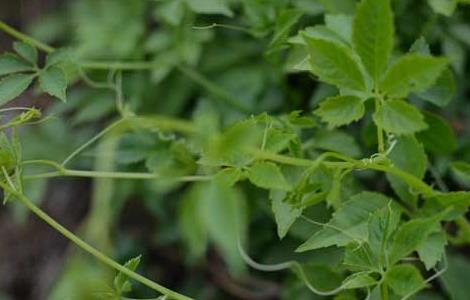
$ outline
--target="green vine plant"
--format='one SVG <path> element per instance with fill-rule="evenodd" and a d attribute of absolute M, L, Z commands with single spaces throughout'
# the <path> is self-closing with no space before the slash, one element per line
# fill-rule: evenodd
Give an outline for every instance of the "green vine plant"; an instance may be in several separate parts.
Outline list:
<path fill-rule="evenodd" d="M 221 201 L 234 208 L 235 216 L 229 216 L 235 240 L 228 240 L 213 228 L 209 235 L 228 259 L 240 255 L 250 267 L 264 271 L 293 270 L 311 291 L 319 295 L 333 295 L 352 292 L 367 299 L 407 299 L 425 288 L 445 270 L 445 248 L 448 242 L 463 244 L 470 242 L 470 227 L 464 215 L 470 204 L 470 193 L 465 191 L 449 192 L 425 181 L 428 165 L 426 152 L 433 152 L 440 134 L 453 135 L 448 125 L 437 115 L 419 110 L 410 99 L 418 98 L 443 106 L 448 102 L 442 92 L 453 93 L 453 75 L 446 58 L 433 56 L 424 38 L 418 39 L 406 54 L 395 53 L 393 14 L 389 0 L 362 0 L 352 20 L 339 14 L 334 21 L 328 17 L 326 24 L 305 28 L 289 40 L 291 48 L 304 54 L 296 63 L 296 69 L 310 72 L 317 80 L 335 87 L 338 94 L 322 101 L 311 115 L 295 111 L 287 115 L 271 116 L 265 113 L 250 116 L 221 131 L 204 116 L 195 115 L 191 121 L 161 116 L 137 116 L 125 105 L 120 88 L 120 72 L 154 69 L 152 62 L 104 62 L 84 61 L 74 56 L 72 50 L 56 49 L 21 33 L 0 21 L 0 29 L 19 40 L 13 46 L 15 53 L 6 53 L 0 56 L 0 104 L 5 104 L 17 97 L 36 80 L 39 90 L 65 102 L 67 86 L 80 79 L 97 88 L 109 88 L 115 91 L 120 118 L 85 143 L 62 162 L 43 160 L 22 160 L 21 138 L 17 127 L 35 124 L 41 120 L 41 112 L 34 108 L 5 108 L 0 111 L 20 111 L 19 115 L 1 125 L 2 134 L 0 141 L 1 187 L 4 193 L 4 203 L 19 201 L 38 217 L 79 247 L 118 272 L 113 284 L 113 290 L 102 297 L 108 299 L 123 299 L 131 289 L 131 280 L 137 281 L 163 295 L 160 299 L 191 299 L 135 273 L 140 257 L 121 265 L 91 246 L 51 218 L 30 200 L 23 190 L 23 181 L 57 177 L 112 178 L 190 183 L 189 192 L 182 202 L 182 227 L 194 211 L 205 213 L 205 207 L 223 208 Z M 344 251 L 341 266 L 343 281 L 338 288 L 328 291 L 318 289 L 305 273 L 305 266 L 296 261 L 270 265 L 258 263 L 246 253 L 247 231 L 238 186 L 245 181 L 268 192 L 279 238 L 284 239 L 296 220 L 302 219 L 311 225 L 313 235 L 297 248 L 296 252 L 307 252 L 328 247 L 337 247 Z M 138 129 L 168 135 L 168 149 L 178 159 L 180 174 L 89 171 L 69 169 L 68 164 L 102 137 L 112 134 L 117 136 Z M 325 129 L 344 126 L 363 120 L 374 133 L 371 138 L 377 146 L 377 152 L 366 158 L 360 158 L 335 151 L 318 151 L 316 136 Z M 181 72 L 242 113 L 250 112 L 232 96 L 193 70 L 182 65 L 177 67 Z M 385 174 L 394 196 L 368 190 L 356 191 L 349 182 L 369 172 Z M 324 202 L 333 212 L 328 222 L 318 222 L 303 212 Z M 85 74 L 90 69 L 111 70 L 108 83 L 96 83 Z M 455 162 L 454 168 L 468 177 L 470 167 L 462 162 Z M 25 172 L 32 166 L 48 166 L 52 171 L 44 173 Z M 455 235 L 448 234 L 445 226 L 454 222 L 459 230 Z M 41 67 L 38 62 L 38 49 L 46 54 L 45 64 Z M 203 246 L 192 251 L 204 251 Z M 188 240 L 200 239 L 189 236 Z"/>

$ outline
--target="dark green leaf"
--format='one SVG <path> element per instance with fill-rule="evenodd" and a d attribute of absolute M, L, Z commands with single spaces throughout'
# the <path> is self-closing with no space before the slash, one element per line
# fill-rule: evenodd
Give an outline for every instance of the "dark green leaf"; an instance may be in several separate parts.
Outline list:
<path fill-rule="evenodd" d="M 0 56 L 0 76 L 3 75 L 27 71 L 31 71 L 33 70 L 32 66 L 21 59 L 17 56 L 13 54 L 5 54 Z"/>
<path fill-rule="evenodd" d="M 67 80 L 65 74 L 61 68 L 54 66 L 40 72 L 39 77 L 39 84 L 41 89 L 45 92 L 52 96 L 56 97 L 65 102 L 66 100 L 66 96 Z"/>
<path fill-rule="evenodd" d="M 427 129 L 418 133 L 417 133 L 416 137 L 422 142 L 427 151 L 437 155 L 447 155 L 452 153 L 456 150 L 457 146 L 457 140 L 454 132 L 450 125 L 441 117 L 435 114 L 428 112 L 424 112 L 425 121 L 428 125 Z"/>
<path fill-rule="evenodd" d="M 38 54 L 37 49 L 29 44 L 22 42 L 15 42 L 13 46 L 14 50 L 23 58 L 27 61 L 36 66 L 38 58 Z"/>
<path fill-rule="evenodd" d="M 24 90 L 28 88 L 34 78 L 34 75 L 18 74 L 12 74 L 5 77 L 0 81 L 0 105 L 3 105 L 13 99 L 19 96 Z"/>
<path fill-rule="evenodd" d="M 456 84 L 453 72 L 449 69 L 445 69 L 437 79 L 435 83 L 428 89 L 424 91 L 417 94 L 420 98 L 430 102 L 438 106 L 443 107 L 449 104 L 450 101 L 454 98 L 456 91 Z"/>
<path fill-rule="evenodd" d="M 419 271 L 415 266 L 408 264 L 403 264 L 394 266 L 388 270 L 385 277 L 385 281 L 395 294 L 402 296 L 410 296 L 425 287 L 425 283 Z"/>

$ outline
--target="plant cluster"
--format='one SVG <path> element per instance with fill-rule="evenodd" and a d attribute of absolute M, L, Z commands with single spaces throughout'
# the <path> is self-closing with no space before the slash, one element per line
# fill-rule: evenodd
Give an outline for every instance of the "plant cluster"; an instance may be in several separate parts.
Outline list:
<path fill-rule="evenodd" d="M 160 230 L 162 236 L 178 236 L 191 263 L 200 262 L 210 245 L 214 245 L 235 277 L 248 273 L 246 266 L 266 272 L 290 271 L 284 299 L 314 299 L 318 296 L 339 299 L 406 299 L 430 296 L 421 292 L 432 289 L 447 270 L 446 247 L 470 244 L 470 225 L 465 215 L 470 205 L 470 193 L 457 187 L 469 187 L 470 167 L 466 155 L 454 162 L 452 154 L 465 147 L 440 113 L 461 90 L 458 83 L 465 72 L 462 60 L 466 49 L 444 32 L 462 32 L 460 20 L 455 16 L 431 34 L 433 45 L 395 24 L 395 19 L 418 15 L 419 11 L 402 13 L 407 1 L 373 0 L 351 1 L 201 1 L 177 0 L 136 4 L 143 1 L 78 1 L 74 9 L 79 44 L 69 48 L 54 48 L 1 22 L 0 29 L 19 40 L 13 44 L 13 52 L 0 55 L 0 104 L 6 104 L 20 96 L 34 82 L 36 94 L 45 93 L 62 101 L 45 113 L 36 108 L 7 106 L 0 113 L 16 115 L 0 124 L 0 186 L 4 193 L 4 204 L 20 204 L 98 260 L 119 273 L 105 284 L 87 283 L 76 298 L 125 299 L 132 291 L 131 279 L 163 295 L 159 299 L 192 299 L 136 273 L 141 256 L 121 265 L 92 246 L 111 250 L 111 229 L 125 200 L 136 194 L 149 199 L 147 205 L 159 219 L 167 220 L 168 228 Z M 47 177 L 88 177 L 96 182 L 85 240 L 80 238 L 47 215 L 29 196 L 41 190 Z M 286 72 L 316 85 L 310 113 L 297 101 L 302 95 L 285 81 Z M 131 47 L 144 38 L 143 11 L 148 4 L 154 6 L 158 25 L 138 52 Z M 433 20 L 452 15 L 461 1 L 429 1 Z M 238 13 L 244 28 L 238 23 L 190 26 L 215 14 L 235 21 Z M 285 262 L 269 265 L 270 259 L 262 256 L 266 243 L 278 250 L 274 257 L 282 257 Z M 74 288 L 60 283 L 51 297 L 59 298 Z M 89 129 L 104 119 L 110 124 L 96 134 Z M 275 222 L 278 239 L 270 235 L 269 214 Z M 146 101 L 149 86 L 159 85 L 152 96 L 158 101 Z M 203 292 L 185 288 L 193 298 L 207 297 Z M 435 44 L 442 41 L 444 54 L 433 55 Z M 194 104 L 190 101 L 198 87 L 204 90 Z M 72 133 L 73 141 L 61 140 L 59 134 Z M 263 55 L 266 65 L 251 65 Z M 263 263 L 251 258 L 252 248 Z M 213 80 L 203 74 L 223 74 Z M 407 39 L 414 41 L 402 52 Z M 69 282 L 79 283 L 69 274 Z M 450 168 L 454 177 L 446 177 Z M 166 199 L 179 201 L 170 205 Z M 291 103 L 282 97 L 289 94 Z"/>

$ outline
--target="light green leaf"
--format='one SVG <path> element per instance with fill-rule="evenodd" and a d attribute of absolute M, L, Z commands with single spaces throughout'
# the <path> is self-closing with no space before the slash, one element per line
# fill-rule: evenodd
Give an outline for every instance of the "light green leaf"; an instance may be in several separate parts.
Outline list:
<path fill-rule="evenodd" d="M 299 20 L 303 13 L 295 9 L 286 9 L 281 11 L 276 19 L 276 24 L 273 37 L 269 45 L 269 50 L 275 50 L 282 46 L 286 41 L 289 34 L 292 28 Z"/>
<path fill-rule="evenodd" d="M 396 143 L 389 155 L 389 158 L 396 167 L 420 179 L 424 178 L 428 160 L 423 146 L 412 136 L 404 136 L 397 138 Z M 408 184 L 393 175 L 387 174 L 387 178 L 396 194 L 407 204 L 416 206 L 417 196 L 411 192 Z M 413 159 L 409 159 L 409 157 L 413 157 Z"/>
<path fill-rule="evenodd" d="M 119 272 L 117 276 L 114 279 L 114 288 L 118 296 L 119 295 L 120 296 L 132 290 L 132 286 L 129 280 L 128 276 L 121 272 Z M 137 257 L 133 258 L 126 262 L 124 266 L 126 268 L 132 271 L 135 271 L 140 263 L 141 259 L 141 255 Z"/>
<path fill-rule="evenodd" d="M 36 66 L 38 58 L 38 54 L 37 49 L 29 44 L 22 42 L 15 42 L 13 45 L 14 50 L 23 58 L 27 61 Z"/>
<path fill-rule="evenodd" d="M 370 273 L 366 272 L 362 272 L 360 273 L 355 273 L 349 276 L 343 281 L 342 285 L 347 289 L 355 289 L 369 287 L 377 284 L 377 280 L 370 276 Z"/>
<path fill-rule="evenodd" d="M 446 237 L 442 231 L 438 233 L 432 234 L 427 238 L 425 242 L 424 242 L 418 246 L 417 251 L 421 260 L 425 265 L 426 269 L 429 270 L 435 266 L 442 258 L 445 253 L 445 246 L 447 245 L 447 241 Z"/>
<path fill-rule="evenodd" d="M 358 6 L 353 28 L 353 44 L 355 49 L 361 58 L 362 62 L 373 79 L 378 83 L 383 73 L 386 69 L 388 65 L 393 48 L 394 40 L 394 32 L 393 17 L 390 2 L 390 0 L 363 0 Z"/>
<path fill-rule="evenodd" d="M 272 190 L 270 196 L 272 201 L 271 203 L 272 209 L 275 219 L 277 226 L 277 232 L 280 239 L 284 238 L 288 232 L 290 228 L 301 214 L 303 209 L 295 207 L 291 204 L 286 201 L 285 200 L 286 193 L 282 191 L 278 191 Z"/>
<path fill-rule="evenodd" d="M 470 164 L 466 162 L 462 161 L 456 161 L 452 163 L 452 170 L 458 179 L 458 180 L 467 185 L 470 185 Z"/>
<path fill-rule="evenodd" d="M 383 128 L 387 132 L 399 135 L 408 135 L 426 129 L 428 125 L 424 122 L 424 118 L 418 109 L 404 101 L 400 100 L 386 100 L 373 117 L 375 123 Z"/>
<path fill-rule="evenodd" d="M 244 263 L 238 252 L 238 242 L 239 238 L 243 242 L 245 234 L 246 223 L 245 206 L 245 200 L 242 194 L 237 190 L 226 186 L 217 181 L 213 181 L 210 183 L 203 183 L 201 197 L 199 200 L 199 216 L 203 223 L 209 235 L 209 237 L 215 244 L 230 267 L 233 272 L 241 272 L 244 268 Z"/>
<path fill-rule="evenodd" d="M 449 104 L 454 97 L 456 92 L 456 84 L 455 79 L 453 73 L 450 69 L 445 69 L 437 79 L 435 83 L 428 89 L 424 91 L 417 94 L 418 97 L 422 99 L 430 102 L 438 106 L 443 107 Z"/>
<path fill-rule="evenodd" d="M 31 83 L 34 78 L 34 75 L 20 74 L 12 74 L 5 77 L 0 81 L 0 105 L 3 105 L 13 99 L 20 95 Z"/>
<path fill-rule="evenodd" d="M 13 54 L 5 54 L 0 56 L 0 76 L 8 74 L 21 72 L 26 71 L 32 71 L 33 69 L 31 65 L 27 63 L 17 56 Z"/>
<path fill-rule="evenodd" d="M 315 148 L 320 149 L 341 153 L 353 157 L 357 157 L 361 156 L 361 150 L 354 137 L 342 131 L 336 130 L 320 130 L 314 135 L 313 139 Z"/>
<path fill-rule="evenodd" d="M 394 266 L 388 270 L 385 276 L 385 281 L 387 285 L 391 288 L 394 293 L 400 296 L 410 296 L 425 287 L 425 283 L 418 269 L 414 266 L 410 264 L 403 264 Z"/>
<path fill-rule="evenodd" d="M 399 98 L 403 98 L 409 95 L 410 92 L 421 92 L 429 88 L 434 84 L 446 67 L 448 62 L 446 58 L 442 58 L 419 54 L 408 54 L 401 57 L 389 68 L 381 85 L 381 90 L 386 93 L 389 97 Z"/>
<path fill-rule="evenodd" d="M 442 215 L 432 216 L 434 217 L 414 219 L 407 222 L 398 229 L 394 237 L 390 252 L 390 263 L 393 264 L 414 251 L 417 250 L 420 245 L 426 241 L 430 234 L 435 232 L 440 229 L 439 225 Z"/>
<path fill-rule="evenodd" d="M 458 1 L 456 0 L 428 0 L 428 2 L 431 7 L 435 12 L 443 15 L 448 17 L 452 16 L 457 6 Z"/>
<path fill-rule="evenodd" d="M 352 31 L 353 17 L 349 15 L 341 14 L 326 14 L 325 17 L 325 21 L 326 27 L 337 33 L 340 36 L 350 44 L 352 40 Z"/>
<path fill-rule="evenodd" d="M 289 191 L 292 188 L 286 180 L 279 167 L 275 164 L 271 162 L 257 162 L 250 167 L 247 174 L 249 180 L 255 185 L 262 188 L 267 189 L 273 189 Z"/>
<path fill-rule="evenodd" d="M 370 192 L 363 192 L 354 196 L 348 201 L 343 204 L 333 215 L 331 220 L 321 230 L 317 232 L 303 244 L 298 247 L 296 251 L 300 252 L 332 246 L 344 246 L 352 242 L 363 243 L 367 238 L 367 225 L 370 213 L 387 206 L 391 200 L 381 194 Z"/>
<path fill-rule="evenodd" d="M 452 153 L 456 150 L 457 146 L 457 140 L 455 134 L 450 126 L 443 118 L 438 115 L 424 111 L 425 122 L 429 125 L 427 129 L 418 133 L 417 133 L 416 137 L 422 142 L 427 151 L 437 155 L 447 155 Z"/>
<path fill-rule="evenodd" d="M 323 81 L 335 85 L 340 88 L 345 88 L 358 91 L 366 91 L 367 88 L 364 77 L 357 63 L 354 59 L 350 51 L 344 46 L 333 41 L 309 37 L 305 35 L 307 46 L 310 56 L 310 61 L 311 71 Z"/>
<path fill-rule="evenodd" d="M 358 120 L 363 117 L 365 110 L 362 100 L 356 97 L 352 96 L 338 96 L 334 97 L 331 97 L 320 103 L 320 105 L 318 109 L 313 112 L 320 117 L 322 121 L 328 123 L 330 126 L 335 127 L 345 125 Z"/>
<path fill-rule="evenodd" d="M 187 5 L 191 8 L 194 12 L 202 14 L 221 14 L 229 17 L 233 17 L 233 13 L 230 8 L 226 0 L 186 0 Z"/>
<path fill-rule="evenodd" d="M 65 74 L 60 67 L 51 67 L 47 69 L 40 72 L 39 77 L 39 85 L 42 90 L 52 96 L 56 97 L 65 102 L 66 100 L 66 96 L 67 80 Z"/>

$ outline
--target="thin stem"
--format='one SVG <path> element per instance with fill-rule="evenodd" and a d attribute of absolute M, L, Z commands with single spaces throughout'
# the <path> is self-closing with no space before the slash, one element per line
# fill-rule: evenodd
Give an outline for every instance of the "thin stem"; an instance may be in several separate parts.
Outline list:
<path fill-rule="evenodd" d="M 376 123 L 377 128 L 378 148 L 378 152 L 380 153 L 384 153 L 385 151 L 385 146 L 383 133 L 383 129 L 381 125 Z M 382 100 L 378 95 L 375 99 L 375 113 L 378 113 L 381 107 L 381 102 Z"/>
<path fill-rule="evenodd" d="M 13 190 L 5 184 L 0 182 L 0 186 L 11 193 L 32 212 L 46 223 L 83 250 L 87 252 L 103 263 L 116 270 L 121 272 L 131 278 L 154 290 L 177 300 L 188 300 L 193 299 L 173 291 L 139 274 L 134 272 L 118 263 L 84 241 L 57 222 L 38 207 L 24 195 Z"/>
<path fill-rule="evenodd" d="M 50 53 L 54 51 L 54 48 L 44 43 L 25 34 L 15 29 L 4 22 L 0 20 L 0 30 L 19 40 L 29 44 L 45 52 Z"/>

